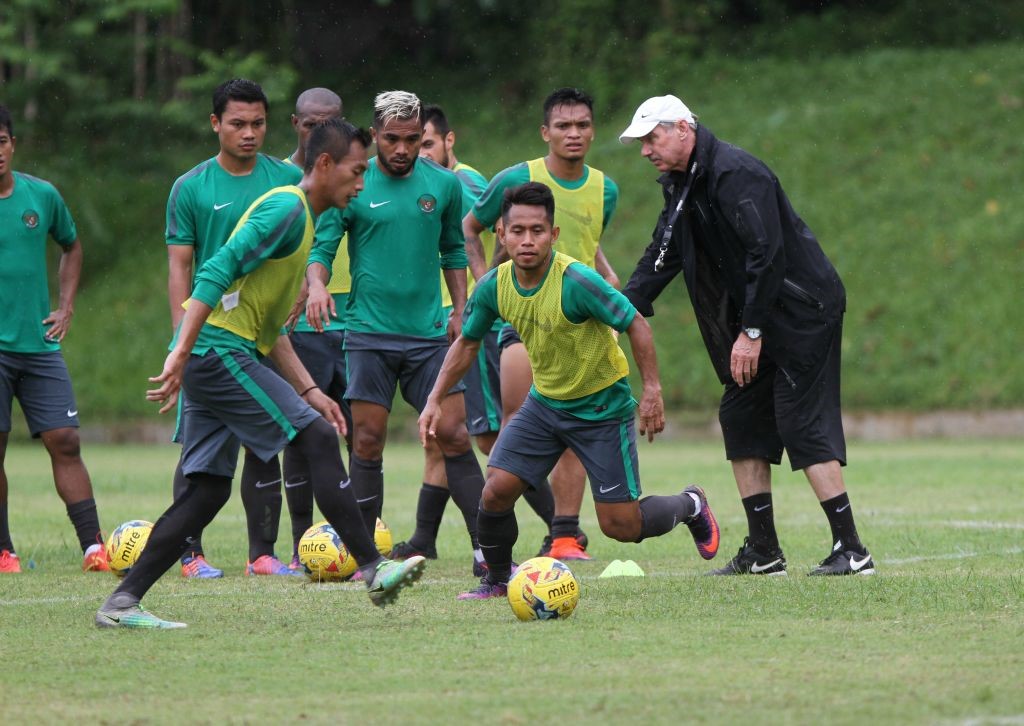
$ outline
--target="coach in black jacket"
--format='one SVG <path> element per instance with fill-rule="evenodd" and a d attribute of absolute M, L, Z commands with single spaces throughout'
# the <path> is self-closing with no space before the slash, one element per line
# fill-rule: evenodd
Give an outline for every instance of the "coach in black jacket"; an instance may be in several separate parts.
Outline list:
<path fill-rule="evenodd" d="M 653 303 L 665 286 L 682 271 L 708 353 L 725 388 L 719 412 L 727 452 L 747 515 L 749 534 L 734 560 L 712 574 L 786 574 L 786 563 L 774 529 L 770 464 L 778 464 L 785 448 L 794 470 L 803 469 L 829 520 L 834 545 L 831 553 L 810 575 L 871 574 L 875 565 L 858 536 L 841 471 L 847 457 L 840 411 L 840 340 L 846 300 L 842 282 L 811 231 L 793 209 L 774 174 L 766 165 L 741 149 L 721 141 L 701 125 L 681 100 L 672 95 L 651 98 L 639 107 L 629 127 L 619 137 L 623 143 L 641 139 L 641 154 L 659 168 L 666 203 L 652 238 L 623 292 L 646 317 L 654 314 Z"/>

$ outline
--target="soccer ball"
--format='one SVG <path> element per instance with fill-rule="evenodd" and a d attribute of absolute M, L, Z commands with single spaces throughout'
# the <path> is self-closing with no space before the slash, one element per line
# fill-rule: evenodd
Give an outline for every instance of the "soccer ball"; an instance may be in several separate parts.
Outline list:
<path fill-rule="evenodd" d="M 522 621 L 535 620 L 563 619 L 572 614 L 579 600 L 580 590 L 579 583 L 566 565 L 560 561 L 549 557 L 535 557 L 522 563 L 508 583 L 507 596 L 513 612 Z"/>
<path fill-rule="evenodd" d="M 110 569 L 115 575 L 122 577 L 126 575 L 139 557 L 147 542 L 154 525 L 150 522 L 143 520 L 132 520 L 122 524 L 113 530 L 105 544 L 105 549 Z"/>
<path fill-rule="evenodd" d="M 392 534 L 386 523 L 381 519 L 377 517 L 374 535 L 374 541 L 377 549 L 382 556 L 389 557 L 393 548 L 393 541 Z"/>
<path fill-rule="evenodd" d="M 309 578 L 314 581 L 334 581 L 346 579 L 354 573 L 357 567 L 355 559 L 351 555 L 332 526 L 326 520 L 313 525 L 300 538 L 298 550 L 300 562 Z"/>

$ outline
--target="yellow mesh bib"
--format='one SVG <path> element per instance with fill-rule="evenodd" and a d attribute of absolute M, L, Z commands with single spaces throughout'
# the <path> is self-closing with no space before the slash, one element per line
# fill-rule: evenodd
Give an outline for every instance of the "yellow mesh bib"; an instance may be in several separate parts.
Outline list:
<path fill-rule="evenodd" d="M 257 269 L 233 282 L 206 321 L 211 325 L 225 329 L 255 343 L 258 351 L 266 356 L 276 342 L 281 329 L 298 295 L 314 237 L 314 225 L 305 195 L 297 186 L 276 187 L 258 198 L 249 208 L 236 225 L 236 232 L 248 220 L 251 211 L 268 196 L 279 193 L 292 193 L 300 199 L 305 210 L 305 228 L 301 244 L 292 254 L 279 259 L 267 259 Z"/>
<path fill-rule="evenodd" d="M 604 173 L 588 166 L 588 179 L 579 189 L 569 190 L 560 185 L 548 171 L 543 158 L 528 161 L 530 180 L 543 183 L 551 189 L 555 199 L 555 225 L 561 229 L 557 245 L 558 251 L 594 268 L 596 253 L 603 229 L 604 203 Z"/>
<path fill-rule="evenodd" d="M 537 391 L 547 397 L 558 400 L 571 400 L 595 393 L 610 386 L 629 373 L 627 359 L 616 341 L 611 328 L 593 318 L 576 324 L 565 317 L 562 306 L 562 291 L 565 269 L 576 260 L 564 254 L 555 252 L 549 271 L 539 289 L 527 296 L 519 292 L 513 280 L 513 264 L 510 260 L 498 266 L 497 291 L 499 314 L 519 332 L 528 353 Z"/>
<path fill-rule="evenodd" d="M 330 280 L 327 286 L 327 291 L 332 294 L 350 293 L 351 287 L 351 276 L 349 266 L 348 237 L 347 233 L 341 237 L 332 268 L 332 272 Z"/>

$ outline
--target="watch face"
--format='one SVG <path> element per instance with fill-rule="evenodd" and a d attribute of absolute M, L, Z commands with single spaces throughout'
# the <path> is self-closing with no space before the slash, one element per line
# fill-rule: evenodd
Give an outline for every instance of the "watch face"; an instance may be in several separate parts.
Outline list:
<path fill-rule="evenodd" d="M 749 338 L 753 340 L 758 339 L 761 335 L 760 329 L 756 328 L 749 328 L 743 330 Z"/>

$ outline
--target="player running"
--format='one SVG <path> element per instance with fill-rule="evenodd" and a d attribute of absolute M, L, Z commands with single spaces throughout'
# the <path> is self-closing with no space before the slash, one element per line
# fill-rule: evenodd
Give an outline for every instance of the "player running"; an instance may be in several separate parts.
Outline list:
<path fill-rule="evenodd" d="M 529 181 L 537 181 L 550 187 L 556 199 L 557 225 L 562 231 L 558 250 L 597 270 L 613 287 L 618 287 L 618 279 L 600 247 L 600 240 L 614 213 L 618 198 L 618 188 L 610 178 L 585 163 L 585 157 L 594 138 L 593 99 L 578 88 L 560 88 L 544 100 L 541 136 L 548 145 L 547 156 L 509 167 L 498 174 L 463 222 L 471 271 L 479 276 L 486 270 L 480 233 L 493 226 L 499 217 L 504 191 Z M 539 553 L 565 560 L 587 560 L 592 558 L 585 552 L 586 538 L 579 528 L 579 517 L 586 477 L 583 466 L 569 449 L 551 473 L 551 487 L 544 483 L 527 497 L 550 497 L 547 489 L 554 489 L 554 518 L 549 517 L 550 531 Z M 532 381 L 529 359 L 514 328 L 507 326 L 500 333 L 501 398 L 506 422 L 524 401 Z M 495 249 L 492 266 L 509 258 L 500 243 Z M 532 499 L 531 503 L 539 513 L 543 509 Z"/>
<path fill-rule="evenodd" d="M 184 315 L 182 305 L 192 291 L 193 279 L 205 264 L 222 246 L 250 204 L 267 191 L 278 186 L 297 183 L 302 175 L 299 167 L 260 153 L 266 133 L 268 102 L 260 86 L 250 80 L 234 79 L 221 84 L 214 92 L 211 125 L 218 138 L 219 153 L 184 174 L 174 183 L 167 204 L 166 240 L 169 260 L 168 289 L 172 328 L 176 330 Z M 281 511 L 281 472 L 276 457 L 265 462 L 246 450 L 240 489 L 246 515 L 249 545 L 246 573 L 256 575 L 296 574 L 276 558 L 274 552 Z M 181 559 L 183 577 L 220 578 L 224 572 L 206 562 L 200 531 Z M 173 491 L 175 500 L 187 489 L 180 466 L 175 470 Z M 185 406 L 180 405 L 175 441 L 181 442 L 181 412 Z"/>
<path fill-rule="evenodd" d="M 94 620 L 99 627 L 180 628 L 186 624 L 161 619 L 141 608 L 141 599 L 227 501 L 241 443 L 266 460 L 292 441 L 309 464 L 316 502 L 358 563 L 373 603 L 381 607 L 394 601 L 400 589 L 418 579 L 424 568 L 424 558 L 395 562 L 382 558 L 364 524 L 337 445 L 337 435 L 346 429 L 338 405 L 316 386 L 280 331 L 299 292 L 314 237 L 314 216 L 331 207 L 344 208 L 362 189 L 369 135 L 347 122 L 332 118 L 313 130 L 308 143 L 304 174 L 298 185 L 278 187 L 261 196 L 247 210 L 227 242 L 200 270 L 187 310 L 162 373 L 150 381 L 160 384 L 146 399 L 163 403 L 162 412 L 170 409 L 179 386 L 185 389 L 182 466 L 188 486 L 157 522 L 137 563 L 98 611 Z M 261 355 L 270 355 L 281 375 L 258 363 Z"/>
<path fill-rule="evenodd" d="M 82 248 L 73 218 L 57 189 L 48 182 L 12 169 L 15 141 L 12 116 L 6 107 L 0 105 L 0 308 L 5 312 L 0 323 L 0 573 L 21 573 L 20 561 L 11 539 L 8 517 L 8 484 L 4 462 L 12 418 L 13 399 L 18 398 L 32 437 L 41 439 L 50 457 L 56 489 L 64 504 L 83 551 L 82 569 L 86 571 L 108 571 L 95 500 L 89 475 L 80 455 L 78 408 L 60 345 L 70 326 L 82 265 Z M 46 243 L 49 236 L 60 246 L 58 308 L 51 311 L 47 275 Z"/>
<path fill-rule="evenodd" d="M 490 457 L 478 522 L 479 539 L 489 570 L 477 588 L 459 596 L 459 600 L 505 597 L 512 566 L 512 549 L 519 534 L 513 506 L 526 489 L 542 482 L 567 448 L 575 451 L 589 476 L 599 524 L 607 537 L 631 543 L 670 532 L 680 522 L 688 526 L 701 556 L 710 560 L 718 551 L 719 528 L 700 486 L 687 486 L 680 495 L 640 497 L 633 400 L 628 383 L 629 366 L 611 330 L 627 334 L 644 385 L 639 407 L 640 431 L 650 440 L 665 427 L 663 404 L 651 328 L 628 301 L 592 269 L 552 249 L 561 232 L 555 224 L 555 198 L 549 187 L 535 181 L 505 191 L 498 231 L 511 258 L 478 282 L 467 308 L 462 335 L 450 349 L 418 422 L 423 444 L 445 423 L 440 398 L 468 369 L 486 332 L 497 317 L 512 323 L 523 339 L 532 365 L 534 383 L 524 403 L 501 432 Z"/>
<path fill-rule="evenodd" d="M 378 151 L 366 175 L 366 190 L 341 215 L 328 213 L 318 222 L 318 238 L 334 245 L 316 248 L 310 259 L 307 317 L 317 330 L 329 319 L 334 304 L 325 287 L 340 235 L 348 233 L 352 289 L 346 309 L 345 347 L 348 387 L 345 396 L 350 401 L 353 423 L 352 479 L 368 530 L 372 531 L 383 504 L 383 453 L 391 404 L 398 386 L 407 402 L 421 411 L 450 341 L 459 334 L 466 293 L 466 251 L 461 229 L 462 187 L 454 173 L 418 156 L 423 134 L 423 119 L 419 97 L 405 91 L 390 91 L 376 96 L 373 129 Z M 466 429 L 462 383 L 457 383 L 443 400 L 447 424 L 439 429 L 437 441 L 443 454 L 450 494 L 466 518 L 475 555 L 482 562 L 476 543 L 474 517 L 484 480 Z M 441 269 L 454 307 L 451 316 L 443 314 L 438 281 Z"/>

